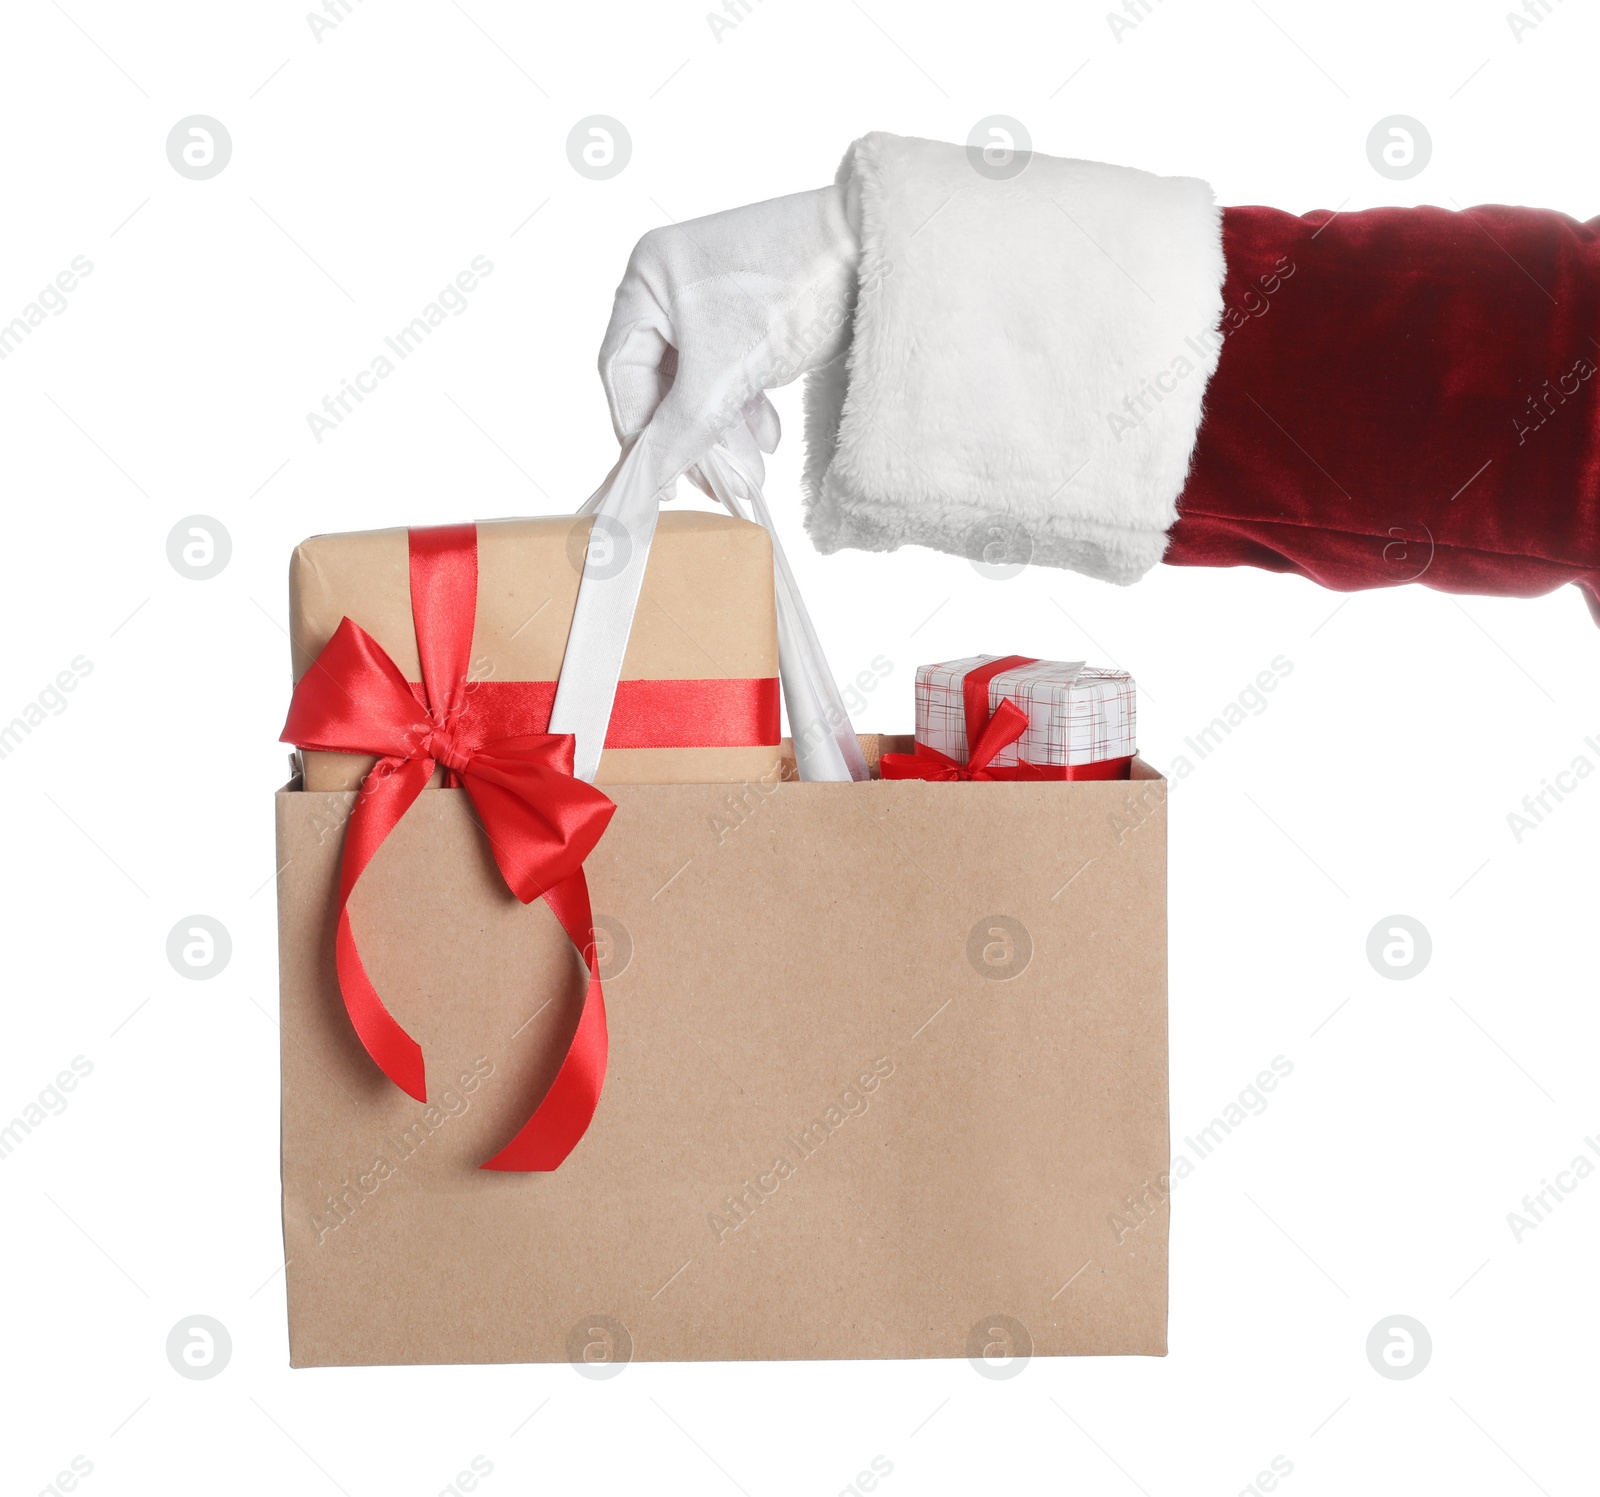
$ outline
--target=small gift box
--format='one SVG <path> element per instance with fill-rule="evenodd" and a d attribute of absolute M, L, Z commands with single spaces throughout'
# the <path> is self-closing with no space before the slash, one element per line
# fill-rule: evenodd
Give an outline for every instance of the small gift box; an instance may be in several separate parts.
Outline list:
<path fill-rule="evenodd" d="M 1135 750 L 1135 684 L 1126 672 L 1019 656 L 980 656 L 921 666 L 917 669 L 915 753 L 884 755 L 879 769 L 883 777 L 958 780 L 1071 780 L 1128 778 Z"/>

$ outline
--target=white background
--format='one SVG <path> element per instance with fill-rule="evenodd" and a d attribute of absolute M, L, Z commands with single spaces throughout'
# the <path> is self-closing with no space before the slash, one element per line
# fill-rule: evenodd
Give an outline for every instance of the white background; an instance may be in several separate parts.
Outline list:
<path fill-rule="evenodd" d="M 1100 4 L 938 7 L 901 0 L 760 0 L 719 42 L 701 0 L 530 8 L 498 0 L 361 0 L 318 42 L 299 6 L 15 0 L 4 9 L 2 320 L 82 254 L 94 270 L 0 367 L 7 572 L 0 608 L 0 721 L 16 714 L 79 655 L 93 670 L 1 766 L 6 928 L 0 1122 L 17 1114 L 78 1055 L 93 1072 L 0 1163 L 4 1227 L 0 1461 L 6 1492 L 40 1493 L 78 1456 L 86 1492 L 442 1493 L 476 1455 L 494 1465 L 482 1489 L 840 1493 L 876 1455 L 894 1466 L 879 1492 L 1241 1493 L 1280 1455 L 1288 1493 L 1593 1491 L 1596 1180 L 1587 1180 L 1519 1243 L 1506 1216 L 1600 1134 L 1592 933 L 1600 776 L 1517 842 L 1506 815 L 1600 736 L 1600 637 L 1573 589 L 1535 601 L 1455 599 L 1416 587 L 1344 597 L 1267 573 L 1161 569 L 1128 591 L 1037 568 L 1001 583 L 931 552 L 816 557 L 798 527 L 798 392 L 776 397 L 792 434 L 770 465 L 770 494 L 838 677 L 890 659 L 859 725 L 906 730 L 915 664 L 986 650 L 1121 663 L 1139 679 L 1142 751 L 1161 768 L 1280 654 L 1293 673 L 1172 796 L 1172 1119 L 1177 1148 L 1279 1054 L 1294 1072 L 1175 1194 L 1169 1358 L 1042 1361 L 995 1382 L 963 1362 L 634 1366 L 601 1383 L 561 1366 L 289 1372 L 277 1197 L 277 1047 L 270 793 L 284 777 L 286 558 L 309 532 L 573 509 L 615 455 L 593 360 L 630 246 L 653 225 L 825 183 L 852 137 L 874 128 L 954 140 L 994 112 L 1024 120 L 1038 149 L 1208 178 L 1222 201 L 1293 209 L 1510 201 L 1596 214 L 1595 16 L 1569 0 L 1517 41 L 1500 4 L 1162 0 L 1118 42 Z M 468 304 L 321 445 L 305 417 L 478 254 L 495 266 Z M 232 932 L 233 960 L 213 982 L 183 981 L 164 956 L 168 929 L 202 911 Z M 580 178 L 564 152 L 570 126 L 598 112 L 626 122 L 634 156 L 610 182 Z M 1365 157 L 1372 124 L 1400 112 L 1427 124 L 1435 155 L 1415 180 L 1387 181 Z M 164 1354 L 169 1328 L 199 1312 L 228 1326 L 233 1359 L 212 1381 L 180 1379 Z M 1366 960 L 1367 932 L 1397 911 L 1428 927 L 1433 960 L 1411 981 L 1386 981 Z M 1380 1378 L 1364 1352 L 1374 1322 L 1401 1312 L 1428 1326 L 1433 1359 L 1413 1380 Z M 224 523 L 233 559 L 213 581 L 187 580 L 166 559 L 168 530 L 194 512 Z M 234 143 L 225 171 L 193 182 L 167 163 L 168 130 L 196 112 L 222 120 Z"/>

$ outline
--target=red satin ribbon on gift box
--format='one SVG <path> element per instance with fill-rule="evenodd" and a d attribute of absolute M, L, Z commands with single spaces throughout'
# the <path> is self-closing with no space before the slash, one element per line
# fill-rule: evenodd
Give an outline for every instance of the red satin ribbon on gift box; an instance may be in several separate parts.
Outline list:
<path fill-rule="evenodd" d="M 777 745 L 780 741 L 780 683 L 778 677 L 712 679 L 633 679 L 619 681 L 605 741 L 606 749 L 714 748 Z M 484 679 L 468 682 L 467 695 L 471 717 L 487 726 L 484 731 L 515 731 L 518 725 L 548 725 L 557 685 L 555 681 L 508 681 Z M 410 689 L 425 702 L 425 687 L 413 682 Z"/>
<path fill-rule="evenodd" d="M 1072 765 L 1035 765 L 1022 760 L 1014 767 L 994 767 L 991 762 L 1000 750 L 1022 738 L 1029 724 L 1026 714 L 1007 698 L 991 715 L 988 704 L 989 687 L 994 677 L 1008 670 L 1035 663 L 1037 658 L 1014 655 L 997 659 L 967 673 L 963 679 L 963 703 L 969 751 L 965 764 L 924 743 L 916 742 L 913 753 L 884 753 L 880 759 L 880 778 L 892 780 L 919 779 L 934 781 L 1076 781 L 1126 779 L 1131 773 L 1132 756 Z"/>
<path fill-rule="evenodd" d="M 525 1125 L 482 1169 L 547 1172 L 558 1167 L 587 1130 L 603 1086 L 609 1049 L 588 886 L 581 866 L 613 815 L 615 805 L 595 787 L 574 777 L 574 738 L 546 731 L 556 683 L 471 682 L 468 677 L 478 584 L 476 526 L 461 525 L 409 531 L 410 590 L 423 682 L 412 686 L 375 639 L 346 617 L 295 689 L 282 740 L 305 750 L 379 755 L 363 783 L 345 832 L 337 909 L 336 968 L 347 1012 L 364 1048 L 388 1078 L 418 1101 L 427 1101 L 422 1050 L 387 1009 L 362 964 L 347 904 L 373 856 L 441 765 L 447 787 L 467 790 L 506 883 L 524 904 L 543 897 L 588 967 L 588 983 L 579 1022 L 555 1079 Z M 778 742 L 778 682 L 764 679 L 735 681 L 637 681 L 620 683 L 606 744 L 613 747 L 736 746 Z"/>

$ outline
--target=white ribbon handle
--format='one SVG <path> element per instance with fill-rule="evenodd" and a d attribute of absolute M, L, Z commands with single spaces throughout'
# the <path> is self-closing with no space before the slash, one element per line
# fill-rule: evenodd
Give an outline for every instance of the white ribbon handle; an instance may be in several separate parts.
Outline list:
<path fill-rule="evenodd" d="M 576 735 L 576 776 L 592 782 L 597 771 L 659 512 L 659 498 L 644 476 L 642 444 L 636 443 L 578 512 L 595 518 L 550 720 L 550 731 Z M 748 502 L 755 520 L 768 531 L 772 545 L 781 678 L 799 775 L 804 780 L 868 780 L 866 762 L 757 483 L 726 447 L 718 445 L 698 465 L 719 500 L 735 518 L 748 519 L 741 502 Z"/>

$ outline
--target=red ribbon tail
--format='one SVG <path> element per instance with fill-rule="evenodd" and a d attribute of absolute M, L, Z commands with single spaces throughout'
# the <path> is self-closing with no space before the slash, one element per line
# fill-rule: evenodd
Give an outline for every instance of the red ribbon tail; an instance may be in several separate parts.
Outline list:
<path fill-rule="evenodd" d="M 588 964 L 589 977 L 580 1020 L 556 1078 L 530 1118 L 503 1149 L 479 1168 L 507 1172 L 552 1172 L 560 1166 L 589 1128 L 603 1087 L 608 1057 L 608 1033 L 587 881 L 581 869 L 547 891 L 543 897 Z"/>
<path fill-rule="evenodd" d="M 886 780 L 919 779 L 933 781 L 955 780 L 962 777 L 962 767 L 953 759 L 928 745 L 917 743 L 913 753 L 885 753 L 880 756 L 879 767 L 880 778 Z"/>
<path fill-rule="evenodd" d="M 426 1102 L 425 1066 L 421 1049 L 387 1009 L 363 966 L 354 935 L 348 902 L 371 858 L 426 785 L 433 766 L 429 759 L 383 760 L 366 777 L 347 824 L 341 859 L 335 970 L 350 1020 L 369 1055 L 385 1074 L 417 1101 Z"/>
<path fill-rule="evenodd" d="M 387 1010 L 363 967 L 354 937 L 348 908 L 341 908 L 337 927 L 336 961 L 339 983 L 349 1017 L 365 1049 L 387 1077 L 417 1101 L 426 1103 L 425 1064 L 421 1048 Z"/>

